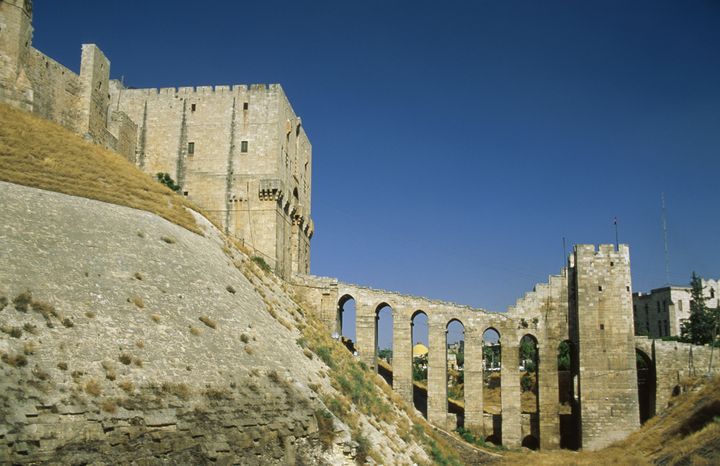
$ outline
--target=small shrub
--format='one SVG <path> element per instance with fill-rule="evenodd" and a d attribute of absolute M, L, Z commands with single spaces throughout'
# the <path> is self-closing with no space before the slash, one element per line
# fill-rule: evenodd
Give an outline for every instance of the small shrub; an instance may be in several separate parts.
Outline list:
<path fill-rule="evenodd" d="M 66 328 L 70 328 L 74 326 L 74 324 L 71 319 L 67 318 L 62 319 L 62 323 Z"/>
<path fill-rule="evenodd" d="M 325 346 L 319 346 L 315 352 L 318 356 L 328 367 L 333 368 L 336 366 L 332 358 L 331 349 Z"/>
<path fill-rule="evenodd" d="M 144 277 L 143 276 L 140 272 L 135 272 L 133 276 L 136 279 L 140 281 L 142 281 Z"/>
<path fill-rule="evenodd" d="M 254 263 L 258 265 L 261 269 L 267 273 L 271 272 L 271 268 L 263 258 L 259 256 L 252 256 L 251 259 Z"/>
<path fill-rule="evenodd" d="M 137 340 L 135 344 L 136 346 L 137 347 L 141 349 L 144 348 L 144 341 L 142 340 Z"/>
<path fill-rule="evenodd" d="M 138 367 L 143 367 L 143 362 L 139 357 L 138 359 L 137 357 L 133 359 L 133 364 Z"/>
<path fill-rule="evenodd" d="M 134 390 L 134 385 L 132 381 L 128 380 L 123 380 L 125 381 L 121 381 L 118 385 L 121 389 L 127 393 L 132 393 Z"/>
<path fill-rule="evenodd" d="M 246 344 L 250 341 L 250 337 L 245 333 L 242 333 L 240 337 L 241 341 Z"/>
<path fill-rule="evenodd" d="M 319 409 L 315 411 L 315 417 L 317 421 L 319 434 L 319 439 L 325 450 L 329 449 L 333 445 L 335 437 L 334 421 L 332 413 L 324 409 Z"/>
<path fill-rule="evenodd" d="M 267 373 L 268 378 L 272 381 L 276 383 L 280 383 L 281 381 L 279 374 L 274 370 L 272 370 Z"/>
<path fill-rule="evenodd" d="M 102 389 L 100 385 L 96 380 L 92 379 L 86 383 L 84 388 L 86 393 L 87 393 L 95 397 L 99 396 L 102 392 Z"/>
<path fill-rule="evenodd" d="M 32 369 L 32 374 L 38 379 L 42 381 L 49 379 L 49 374 L 38 366 L 37 365 Z"/>
<path fill-rule="evenodd" d="M 128 354 L 124 353 L 120 355 L 118 359 L 122 364 L 126 365 L 130 365 L 132 361 L 132 357 Z"/>
<path fill-rule="evenodd" d="M 190 333 L 195 336 L 197 336 L 201 335 L 201 330 L 198 328 L 194 326 L 190 326 Z"/>
<path fill-rule="evenodd" d="M 25 355 L 21 354 L 17 354 L 13 355 L 9 354 L 3 354 L 1 358 L 3 362 L 11 366 L 16 367 L 23 367 L 27 365 L 27 359 Z"/>
<path fill-rule="evenodd" d="M 137 236 L 140 238 L 145 238 L 145 233 L 141 231 L 137 231 Z"/>
<path fill-rule="evenodd" d="M 254 354 L 254 350 L 251 346 L 247 345 L 244 347 L 244 351 L 249 355 L 253 355 Z"/>
<path fill-rule="evenodd" d="M 371 450 L 371 445 L 369 440 L 358 431 L 354 438 L 358 445 L 356 451 L 356 462 L 359 464 L 365 464 L 368 456 Z"/>
<path fill-rule="evenodd" d="M 176 239 L 174 237 L 168 236 L 161 236 L 161 240 L 168 244 L 172 244 L 176 243 Z"/>
<path fill-rule="evenodd" d="M 4 296 L 0 296 L 0 310 L 2 310 L 7 306 L 8 302 L 9 302 L 7 297 L 3 295 Z"/>
<path fill-rule="evenodd" d="M 309 348 L 305 348 L 303 349 L 303 353 L 308 359 L 312 360 L 313 358 L 313 352 L 308 349 Z"/>
<path fill-rule="evenodd" d="M 96 315 L 96 313 L 92 311 L 87 311 L 85 314 L 85 316 L 91 319 L 95 317 Z"/>
<path fill-rule="evenodd" d="M 226 288 L 226 289 L 229 293 L 234 294 L 236 293 L 236 289 L 231 285 L 228 285 Z"/>
<path fill-rule="evenodd" d="M 58 314 L 54 306 L 48 303 L 40 301 L 32 300 L 31 306 L 34 311 L 40 313 L 47 320 L 49 320 L 51 316 L 54 317 L 58 317 Z"/>
<path fill-rule="evenodd" d="M 169 173 L 163 172 L 156 173 L 156 178 L 159 182 L 175 192 L 180 192 L 181 186 L 177 184 L 172 178 Z"/>
<path fill-rule="evenodd" d="M 36 351 L 36 347 L 35 343 L 29 341 L 24 343 L 23 348 L 23 353 L 26 355 L 32 355 Z"/>
<path fill-rule="evenodd" d="M 204 395 L 209 399 L 214 400 L 218 400 L 231 399 L 231 393 L 226 389 L 222 388 L 208 388 L 204 391 Z"/>
<path fill-rule="evenodd" d="M 182 383 L 174 383 L 166 382 L 162 384 L 162 390 L 168 394 L 173 395 L 183 400 L 187 400 L 190 396 L 191 390 L 186 384 Z"/>
<path fill-rule="evenodd" d="M 307 339 L 303 336 L 300 337 L 296 339 L 296 343 L 302 348 L 306 348 L 308 344 Z"/>
<path fill-rule="evenodd" d="M 276 311 L 275 310 L 272 306 L 267 306 L 267 310 L 270 315 L 274 318 L 277 319 L 278 316 Z"/>
<path fill-rule="evenodd" d="M 20 338 L 22 335 L 22 331 L 23 330 L 18 327 L 14 327 L 2 326 L 4 327 L 0 327 L 0 332 L 7 334 L 12 337 L 15 338 Z"/>
<path fill-rule="evenodd" d="M 65 371 L 69 368 L 68 367 L 67 363 L 64 362 L 60 362 L 57 364 L 57 368 L 63 371 Z"/>
<path fill-rule="evenodd" d="M 34 325 L 30 323 L 26 323 L 23 325 L 23 329 L 27 332 L 33 334 L 37 334 L 37 326 Z"/>
<path fill-rule="evenodd" d="M 207 316 L 203 316 L 199 317 L 199 319 L 202 323 L 209 327 L 215 330 L 217 325 L 216 322 L 211 319 Z"/>
<path fill-rule="evenodd" d="M 140 297 L 136 295 L 129 299 L 129 301 L 133 303 L 136 307 L 141 309 L 145 307 L 145 305 L 144 300 Z"/>
<path fill-rule="evenodd" d="M 151 318 L 155 323 L 159 323 L 161 318 L 160 317 L 159 315 L 155 314 L 154 313 L 151 317 Z"/>
<path fill-rule="evenodd" d="M 285 319 L 281 318 L 280 317 L 279 321 L 286 329 L 291 330 L 293 329 L 293 327 L 291 323 Z"/>
<path fill-rule="evenodd" d="M 17 296 L 13 299 L 13 303 L 16 310 L 22 312 L 27 313 L 32 302 L 32 295 L 30 291 L 26 290 Z"/>
<path fill-rule="evenodd" d="M 100 407 L 102 411 L 107 412 L 112 414 L 116 412 L 117 410 L 117 405 L 114 400 L 110 399 L 105 399 L 100 405 Z"/>

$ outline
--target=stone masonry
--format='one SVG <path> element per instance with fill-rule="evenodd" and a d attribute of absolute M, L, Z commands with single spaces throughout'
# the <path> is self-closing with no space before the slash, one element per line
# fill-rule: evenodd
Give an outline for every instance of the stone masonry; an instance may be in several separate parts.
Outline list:
<path fill-rule="evenodd" d="M 0 100 L 33 112 L 54 121 L 99 144 L 117 151 L 151 175 L 168 172 L 181 188 L 181 192 L 195 203 L 230 235 L 243 243 L 264 260 L 282 277 L 289 278 L 293 273 L 309 273 L 310 242 L 314 229 L 310 211 L 311 193 L 312 149 L 299 117 L 294 112 L 280 85 L 251 85 L 190 87 L 155 89 L 127 89 L 118 81 L 110 80 L 110 62 L 95 44 L 82 45 L 80 73 L 76 74 L 32 47 L 32 2 L 28 0 L 1 0 L 0 5 Z"/>

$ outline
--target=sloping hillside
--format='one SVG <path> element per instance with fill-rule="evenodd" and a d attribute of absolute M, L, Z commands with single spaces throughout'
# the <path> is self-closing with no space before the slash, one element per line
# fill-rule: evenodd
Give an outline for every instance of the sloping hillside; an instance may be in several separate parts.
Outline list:
<path fill-rule="evenodd" d="M 187 209 L 188 201 L 143 173 L 127 160 L 115 153 L 88 142 L 57 124 L 4 104 L 0 103 L 0 180 L 102 201 L 148 211 L 195 232 L 200 231 Z"/>
<path fill-rule="evenodd" d="M 360 365 L 311 313 L 298 307 L 286 285 L 236 248 L 203 217 L 184 209 L 184 201 L 115 155 L 88 144 L 63 129 L 8 107 L 0 107 L 0 181 L 0 204 L 0 462 L 29 463 L 52 461 L 61 463 L 124 462 L 191 464 L 222 463 L 263 464 L 430 464 L 459 464 L 449 446 L 413 412 L 406 410 L 379 378 Z"/>
<path fill-rule="evenodd" d="M 623 441 L 596 452 L 574 452 L 566 451 L 544 452 L 515 452 L 507 454 L 502 464 L 518 464 L 528 462 L 539 465 L 556 465 L 560 464 L 575 465 L 617 464 L 638 465 L 720 465 L 720 377 L 709 381 L 701 378 L 688 388 L 688 392 L 677 397 L 673 406 L 650 420 L 640 429 Z"/>

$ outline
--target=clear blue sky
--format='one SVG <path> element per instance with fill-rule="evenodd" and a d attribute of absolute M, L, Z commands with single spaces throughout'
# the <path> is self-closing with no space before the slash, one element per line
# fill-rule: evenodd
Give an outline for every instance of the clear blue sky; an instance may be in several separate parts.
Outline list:
<path fill-rule="evenodd" d="M 500 311 L 564 265 L 562 244 L 614 242 L 613 216 L 619 219 L 620 241 L 630 245 L 635 290 L 645 291 L 665 284 L 660 199 L 665 192 L 672 283 L 687 283 L 693 270 L 706 277 L 720 277 L 720 1 L 435 1 L 292 2 L 108 1 L 35 1 L 35 46 L 77 71 L 81 43 L 98 43 L 112 62 L 111 75 L 137 87 L 279 82 L 283 85 L 313 144 L 313 215 L 317 229 L 312 244 L 312 272 L 356 283 L 448 300 Z"/>

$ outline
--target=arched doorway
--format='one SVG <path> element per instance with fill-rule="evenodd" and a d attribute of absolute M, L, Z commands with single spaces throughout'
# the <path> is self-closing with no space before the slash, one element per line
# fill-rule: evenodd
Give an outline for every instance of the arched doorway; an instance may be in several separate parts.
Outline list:
<path fill-rule="evenodd" d="M 338 303 L 336 331 L 334 337 L 340 340 L 351 353 L 356 354 L 355 341 L 356 343 L 356 305 L 355 300 L 351 295 L 347 294 L 341 297 Z"/>
<path fill-rule="evenodd" d="M 495 328 L 490 327 L 483 332 L 483 400 L 484 412 L 492 416 L 492 433 L 486 437 L 486 440 L 498 445 L 502 444 L 502 404 L 501 381 L 502 358 L 501 335 Z"/>
<path fill-rule="evenodd" d="M 455 428 L 464 427 L 464 407 L 465 403 L 464 388 L 464 365 L 465 343 L 465 328 L 461 321 L 454 319 L 447 324 L 446 331 L 446 362 L 447 404 L 450 415 L 455 417 Z"/>
<path fill-rule="evenodd" d="M 377 371 L 384 378 L 388 384 L 392 385 L 393 335 L 393 310 L 388 304 L 383 302 L 376 307 L 375 316 L 376 317 L 375 336 L 376 346 L 375 351 Z"/>
<path fill-rule="evenodd" d="M 655 415 L 656 389 L 656 377 L 654 361 L 642 350 L 636 348 L 637 385 L 638 387 L 638 394 L 640 421 L 642 425 L 649 419 Z"/>
<path fill-rule="evenodd" d="M 419 310 L 412 315 L 411 323 L 412 321 L 412 368 L 413 390 L 413 401 L 415 408 L 419 411 L 427 418 L 427 385 L 428 363 L 429 350 L 428 345 L 429 339 L 428 316 L 423 311 Z"/>

